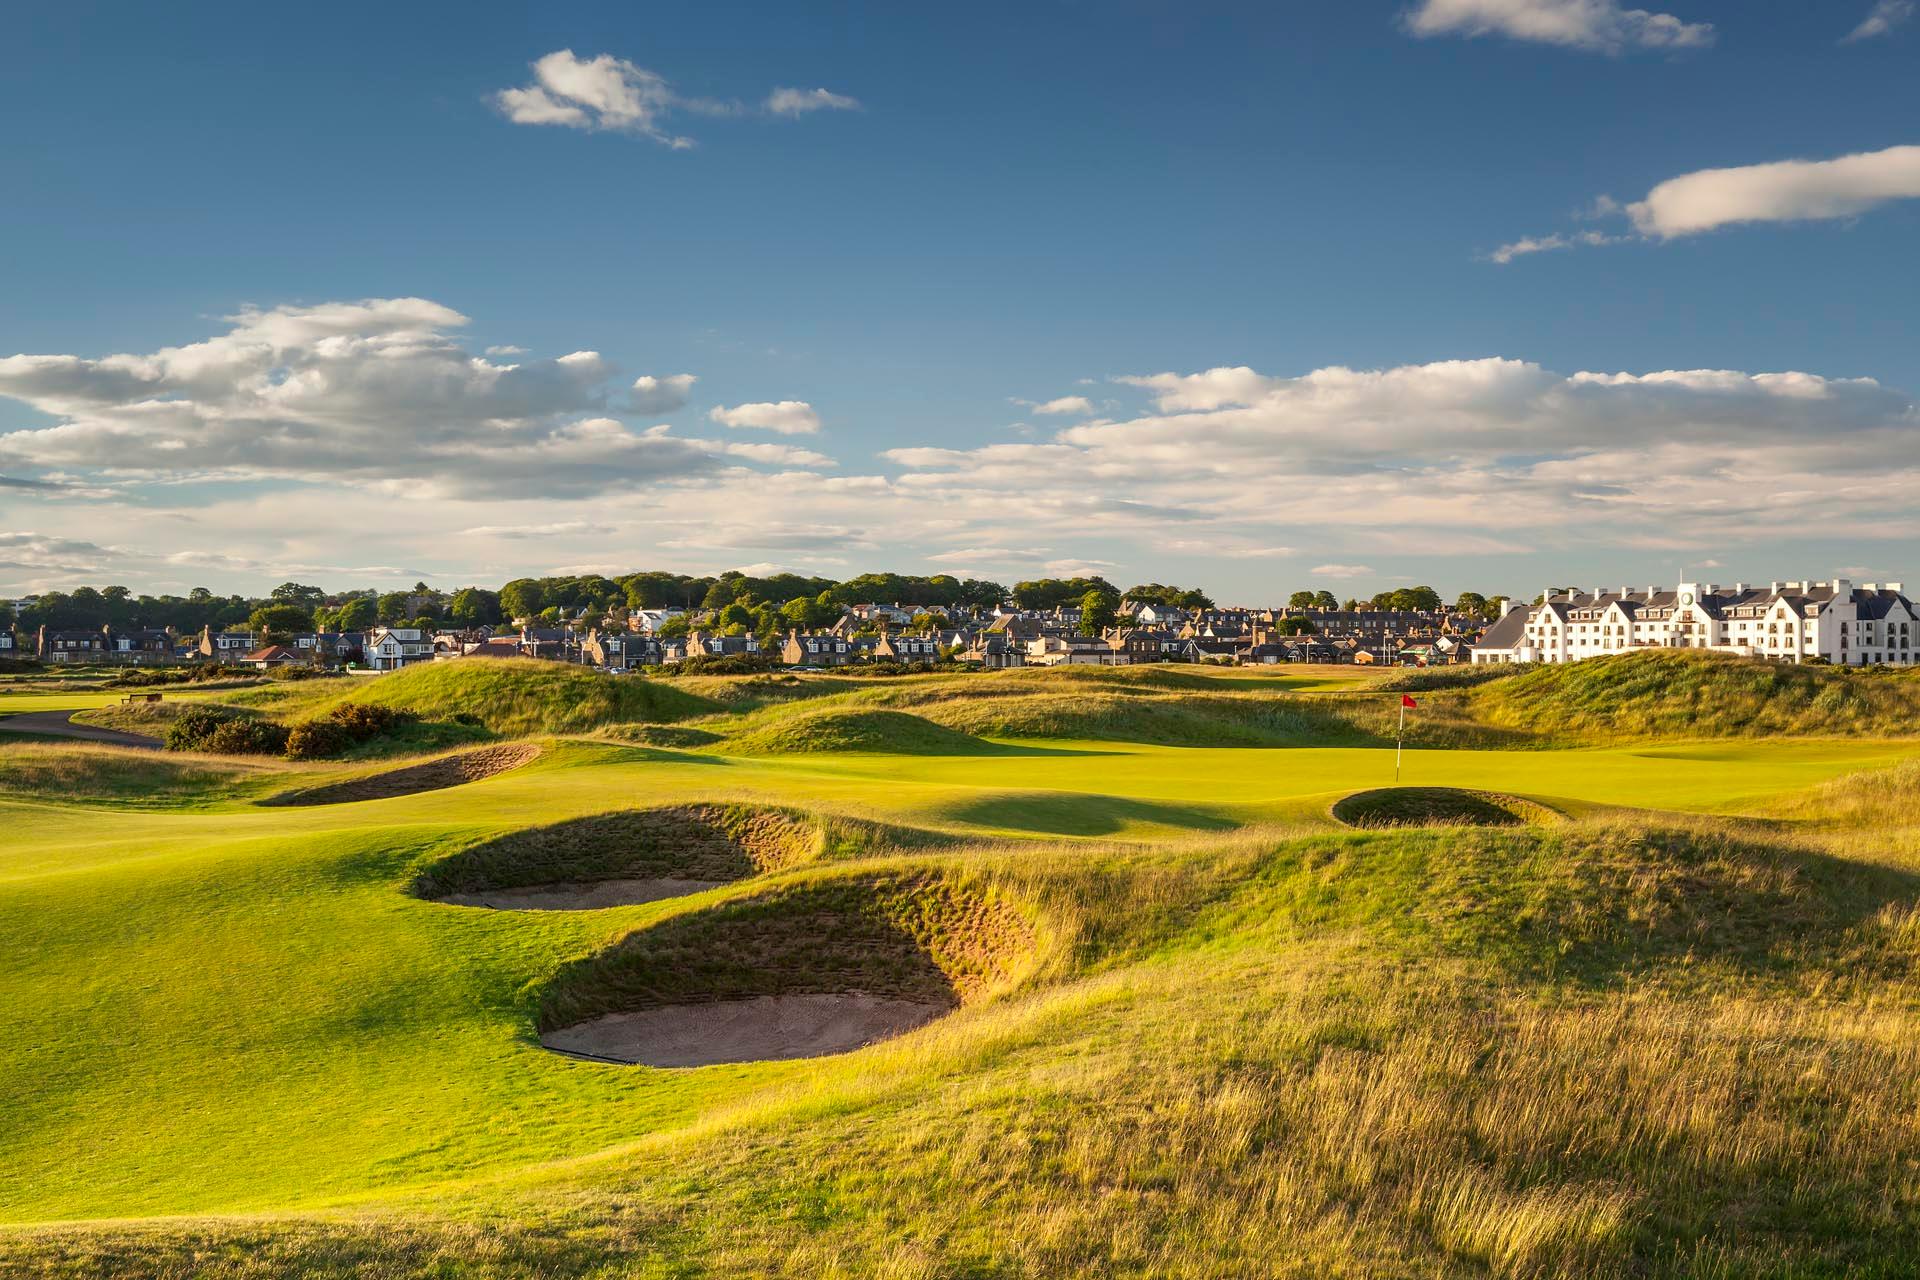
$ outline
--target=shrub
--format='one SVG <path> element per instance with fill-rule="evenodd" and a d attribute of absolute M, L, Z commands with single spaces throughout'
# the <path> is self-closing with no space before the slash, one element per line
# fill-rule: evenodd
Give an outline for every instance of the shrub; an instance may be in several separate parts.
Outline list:
<path fill-rule="evenodd" d="M 287 728 L 275 722 L 245 715 L 226 708 L 198 707 L 184 712 L 169 726 L 165 740 L 166 749 L 177 751 L 197 751 L 218 754 L 280 754 L 285 750 L 289 734 Z"/>
<path fill-rule="evenodd" d="M 204 750 L 217 754 L 238 755 L 242 754 L 277 755 L 284 753 L 290 734 L 287 727 L 271 720 L 235 717 L 220 724 L 205 741 Z"/>
<path fill-rule="evenodd" d="M 292 759 L 319 759 L 337 754 L 355 745 L 355 741 L 337 721 L 323 718 L 295 724 L 289 732 L 284 753 Z"/>
<path fill-rule="evenodd" d="M 763 673 L 773 670 L 777 664 L 772 658 L 760 655 L 737 654 L 733 655 L 691 657 L 666 670 L 671 674 L 684 675 L 742 675 Z"/>
<path fill-rule="evenodd" d="M 287 757 L 299 759 L 314 759 L 335 755 L 375 738 L 401 725 L 413 722 L 417 717 L 401 709 L 378 704 L 349 703 L 336 706 L 323 716 L 295 725 L 288 735 L 284 747 Z"/>
<path fill-rule="evenodd" d="M 210 707 L 196 707 L 183 712 L 168 728 L 164 741 L 167 749 L 175 751 L 198 751 L 207 749 L 206 742 L 220 726 L 235 717 L 234 713 Z"/>

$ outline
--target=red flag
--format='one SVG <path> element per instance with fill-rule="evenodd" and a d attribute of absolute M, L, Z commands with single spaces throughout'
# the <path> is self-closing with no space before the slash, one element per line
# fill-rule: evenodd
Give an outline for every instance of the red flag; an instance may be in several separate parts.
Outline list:
<path fill-rule="evenodd" d="M 1417 702 L 1413 697 L 1403 694 L 1401 700 L 1401 707 L 1408 709 L 1412 709 L 1417 708 Z"/>

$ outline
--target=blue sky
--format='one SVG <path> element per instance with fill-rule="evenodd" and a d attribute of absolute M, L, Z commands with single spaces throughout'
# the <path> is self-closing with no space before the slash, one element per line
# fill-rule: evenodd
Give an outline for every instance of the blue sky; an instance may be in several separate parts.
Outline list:
<path fill-rule="evenodd" d="M 1645 13 L 1604 0 L 1420 0 L 1415 4 L 1032 3 L 1011 6 L 787 5 L 29 6 L 15 15 L 0 86 L 0 533 L 0 594 L 107 579 L 143 589 L 262 589 L 291 575 L 337 587 L 425 578 L 446 585 L 562 569 L 785 567 L 836 575 L 878 567 L 1019 577 L 1092 569 L 1124 581 L 1177 579 L 1250 601 L 1308 585 L 1362 593 L 1413 580 L 1452 590 L 1708 577 L 1898 576 L 1915 561 L 1913 283 L 1920 218 L 1920 25 L 1902 0 L 1673 2 Z"/>

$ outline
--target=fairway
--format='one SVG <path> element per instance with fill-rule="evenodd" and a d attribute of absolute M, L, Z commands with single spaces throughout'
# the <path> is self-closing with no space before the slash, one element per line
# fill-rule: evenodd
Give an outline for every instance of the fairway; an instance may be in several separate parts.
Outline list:
<path fill-rule="evenodd" d="M 1363 973 L 1396 991 L 1376 1029 L 1351 1034 L 1400 1041 L 1426 1017 L 1462 1016 L 1440 991 L 1477 989 L 1530 1018 L 1571 997 L 1582 1008 L 1585 976 L 1535 989 L 1533 940 L 1502 940 L 1507 913 L 1564 909 L 1545 888 L 1596 857 L 1609 867 L 1661 823 L 1753 818 L 1758 831 L 1835 779 L 1910 767 L 1920 740 L 1733 737 L 1518 750 L 1409 748 L 1400 780 L 1516 797 L 1574 825 L 1507 834 L 1351 833 L 1328 810 L 1341 796 L 1393 786 L 1391 746 L 1186 747 L 1116 739 L 929 739 L 953 754 L 809 751 L 739 755 L 728 744 L 766 740 L 767 728 L 814 712 L 721 709 L 709 745 L 668 749 L 602 736 L 528 738 L 530 758 L 478 782 L 345 804 L 266 805 L 261 800 L 340 779 L 380 775 L 412 757 L 342 765 L 156 756 L 140 791 L 0 773 L 0 815 L 17 833 L 0 849 L 0 917 L 10 921 L 0 1010 L 0 1217 L 14 1225 L 358 1207 L 451 1226 L 502 1207 L 566 1202 L 599 1221 L 602 1195 L 622 1184 L 678 1214 L 713 1214 L 717 1231 L 782 1176 L 734 1162 L 772 1133 L 811 1148 L 853 1123 L 903 1143 L 915 1125 L 946 1129 L 1052 1063 L 1085 1062 L 1057 1103 L 1126 1086 L 1104 1067 L 1182 1044 L 1185 1069 L 1219 1072 L 1226 1046 L 1188 1042 L 1191 1019 L 1223 1014 L 1234 990 L 1262 993 L 1219 1025 L 1286 1039 L 1330 1017 L 1374 1019 L 1344 994 Z M 775 936 L 783 913 L 826 900 L 912 903 L 903 920 L 1001 918 L 999 950 L 958 949 L 958 1006 L 880 1045 L 828 1056 L 666 1069 L 587 1062 L 541 1046 L 558 992 L 650 937 L 717 938 L 724 947 Z M 690 892 L 593 910 L 494 910 L 430 900 L 416 879 L 468 848 L 625 810 L 793 814 L 810 843 Z M 175 1229 L 38 1228 L 0 1237 L 24 1261 L 91 1238 L 162 1250 Z M 750 982 L 737 998 L 812 990 L 808 952 L 821 935 L 774 962 L 789 979 L 724 965 L 697 981 Z M 1325 687 L 1254 676 L 1242 695 L 1291 706 L 1289 699 L 1385 699 L 1354 681 Z M 1419 956 L 1451 977 L 1434 990 L 1379 976 L 1388 955 Z M 113 750 L 71 748 L 64 778 L 134 767 Z M 896 1175 L 934 1188 L 966 1177 L 895 1150 Z M 718 1161 L 722 1186 L 698 1197 L 675 1189 L 693 1164 Z M 874 1190 L 849 1183 L 824 1194 L 854 1213 Z M 791 1221 L 768 1226 L 765 1247 L 792 1257 Z M 642 1257 L 673 1237 L 615 1232 Z M 746 911 L 740 943 L 713 932 Z"/>

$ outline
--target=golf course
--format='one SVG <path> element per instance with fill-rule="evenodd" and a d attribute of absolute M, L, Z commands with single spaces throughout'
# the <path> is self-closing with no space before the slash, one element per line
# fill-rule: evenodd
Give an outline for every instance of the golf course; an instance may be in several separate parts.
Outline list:
<path fill-rule="evenodd" d="M 1157 666 L 898 675 L 615 676 L 530 660 L 434 662 L 380 677 L 239 681 L 134 704 L 86 681 L 20 680 L 0 692 L 0 721 L 50 712 L 149 742 L 135 747 L 0 731 L 0 1276 L 876 1276 L 1856 1277 L 1909 1275 L 1920 1240 L 1920 675 L 1649 653 L 1510 672 Z M 369 735 L 319 756 L 180 748 L 195 713 L 298 745 L 322 721 Z"/>

